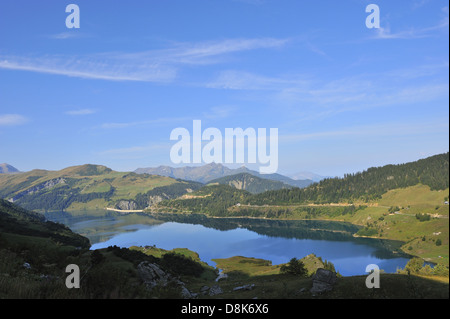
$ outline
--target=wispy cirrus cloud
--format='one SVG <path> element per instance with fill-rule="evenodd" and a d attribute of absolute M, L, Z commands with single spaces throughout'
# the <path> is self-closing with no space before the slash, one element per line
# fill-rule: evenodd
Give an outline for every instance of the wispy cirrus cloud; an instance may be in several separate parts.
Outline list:
<path fill-rule="evenodd" d="M 441 30 L 448 29 L 449 23 L 449 16 L 448 7 L 444 7 L 441 11 L 443 12 L 444 16 L 437 24 L 432 26 L 419 28 L 411 28 L 407 30 L 403 30 L 395 32 L 392 32 L 389 25 L 384 26 L 377 29 L 377 32 L 373 39 L 411 39 L 426 38 L 430 37 L 435 36 L 435 32 Z"/>
<path fill-rule="evenodd" d="M 3 126 L 15 126 L 24 124 L 28 122 L 30 120 L 29 119 L 21 115 L 17 114 L 0 114 L 0 127 Z"/>
<path fill-rule="evenodd" d="M 135 81 L 158 82 L 167 82 L 173 80 L 176 73 L 174 69 L 156 64 L 144 63 L 142 64 L 135 61 L 113 58 L 106 61 L 95 55 L 90 56 L 74 57 L 48 56 L 42 57 L 0 56 L 0 69 L 16 70 L 59 75 L 79 78 L 116 81 Z"/>
<path fill-rule="evenodd" d="M 153 145 L 139 146 L 134 146 L 121 148 L 117 148 L 105 150 L 96 153 L 99 155 L 104 156 L 110 156 L 117 155 L 115 156 L 124 155 L 128 155 L 135 154 L 133 155 L 141 154 L 157 150 L 166 149 L 171 146 L 168 144 L 151 144 Z"/>
<path fill-rule="evenodd" d="M 290 87 L 297 87 L 306 85 L 308 81 L 302 78 L 296 78 L 285 76 L 267 76 L 244 71 L 234 70 L 228 70 L 220 73 L 214 80 L 204 84 L 208 88 L 236 90 L 281 90 Z"/>
<path fill-rule="evenodd" d="M 66 115 L 77 116 L 88 115 L 93 114 L 97 112 L 95 109 L 79 109 L 77 110 L 72 110 L 65 112 Z"/>
<path fill-rule="evenodd" d="M 82 33 L 76 32 L 61 32 L 61 33 L 46 35 L 45 37 L 50 39 L 61 40 L 71 39 L 78 38 L 83 38 L 87 37 L 87 35 Z"/>
<path fill-rule="evenodd" d="M 364 138 L 371 136 L 383 139 L 387 137 L 392 138 L 402 136 L 420 136 L 426 134 L 439 134 L 448 133 L 449 125 L 445 119 L 435 119 L 434 121 L 415 123 L 415 126 L 408 123 L 399 122 L 380 123 L 361 126 L 355 126 L 337 130 L 322 131 L 285 135 L 279 135 L 280 142 L 287 143 L 294 143 L 304 141 L 330 139 L 335 138 L 342 139 L 346 137 L 354 139 L 355 138 Z"/>
<path fill-rule="evenodd" d="M 208 41 L 197 43 L 175 43 L 173 47 L 164 49 L 131 53 L 117 54 L 117 57 L 125 59 L 138 59 L 142 61 L 151 61 L 159 63 L 163 65 L 204 65 L 220 63 L 224 62 L 229 54 L 253 50 L 263 49 L 280 48 L 288 43 L 291 39 L 261 38 L 238 38 L 236 39 L 227 39 L 216 41 Z"/>
<path fill-rule="evenodd" d="M 27 56 L 0 55 L 0 69 L 16 70 L 61 75 L 71 77 L 102 80 L 117 81 L 170 82 L 176 78 L 179 68 L 185 65 L 203 65 L 220 63 L 226 61 L 226 55 L 251 50 L 277 48 L 284 46 L 290 39 L 260 38 L 251 39 L 226 39 L 218 41 L 209 41 L 198 43 L 178 43 L 169 48 L 131 53 L 115 52 L 99 53 L 83 55 L 61 55 Z"/>
<path fill-rule="evenodd" d="M 135 127 L 141 126 L 158 125 L 172 124 L 190 120 L 193 118 L 189 117 L 175 117 L 173 118 L 162 118 L 147 120 L 134 121 L 126 122 L 112 122 L 104 123 L 99 126 L 99 128 L 104 129 L 119 129 Z"/>

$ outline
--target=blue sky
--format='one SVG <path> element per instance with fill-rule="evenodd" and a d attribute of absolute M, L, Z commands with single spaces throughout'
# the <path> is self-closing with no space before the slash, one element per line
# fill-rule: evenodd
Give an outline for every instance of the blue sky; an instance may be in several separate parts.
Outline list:
<path fill-rule="evenodd" d="M 406 162 L 449 151 L 449 86 L 448 0 L 383 1 L 192 0 L 145 1 L 139 0 L 121 1 L 107 0 L 40 1 L 2 0 L 0 6 L 0 162 L 6 162 L 24 171 L 38 168 L 54 170 L 87 163 L 101 164 L 122 171 L 151 166 L 172 165 L 169 154 L 174 142 L 169 139 L 172 130 L 180 126 L 192 131 L 193 120 L 201 120 L 203 128 L 214 127 L 222 131 L 226 128 L 279 128 L 279 173 L 286 174 L 307 171 L 333 176 L 360 171 L 372 166 Z M 65 8 L 72 2 L 80 7 L 80 29 L 67 29 Z M 380 29 L 367 29 L 365 8 L 372 2 L 380 7 Z"/>

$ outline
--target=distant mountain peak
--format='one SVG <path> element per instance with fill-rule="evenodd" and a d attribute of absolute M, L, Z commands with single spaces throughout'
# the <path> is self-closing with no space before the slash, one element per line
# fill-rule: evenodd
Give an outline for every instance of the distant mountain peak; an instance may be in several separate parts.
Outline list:
<path fill-rule="evenodd" d="M 326 178 L 329 178 L 329 176 L 322 176 L 312 172 L 307 171 L 303 171 L 298 173 L 287 175 L 291 178 L 295 180 L 303 180 L 307 179 L 311 180 L 315 182 L 318 182 Z"/>
<path fill-rule="evenodd" d="M 16 173 L 20 171 L 11 165 L 6 163 L 2 163 L 1 165 L 0 163 L 0 174 Z"/>
<path fill-rule="evenodd" d="M 105 173 L 108 173 L 112 171 L 111 169 L 107 167 L 102 165 L 88 164 L 83 164 L 85 165 L 74 166 L 66 168 L 62 170 L 64 173 L 75 174 L 82 176 L 86 176 L 101 175 Z"/>
<path fill-rule="evenodd" d="M 251 170 L 243 165 L 241 167 L 234 169 L 229 168 L 219 163 L 212 162 L 201 166 L 191 166 L 177 167 L 177 168 L 165 166 L 164 167 L 160 166 L 155 168 L 150 167 L 148 168 L 139 168 L 135 170 L 135 173 L 141 174 L 143 173 L 166 176 L 181 179 L 194 181 L 204 183 L 208 183 L 213 180 L 227 176 L 234 175 L 240 173 L 248 173 L 254 176 L 265 179 L 282 182 L 288 185 L 296 187 L 306 187 L 313 182 L 310 180 L 294 180 L 286 176 L 278 174 L 260 174 L 259 172 Z"/>

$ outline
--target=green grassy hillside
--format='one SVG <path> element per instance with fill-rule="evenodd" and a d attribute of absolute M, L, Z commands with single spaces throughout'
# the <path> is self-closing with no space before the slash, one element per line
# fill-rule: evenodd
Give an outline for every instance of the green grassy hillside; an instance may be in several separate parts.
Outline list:
<path fill-rule="evenodd" d="M 5 198 L 27 209 L 43 211 L 74 210 L 84 210 L 101 209 L 106 207 L 133 210 L 146 208 L 154 201 L 175 197 L 192 190 L 198 189 L 202 184 L 181 181 L 162 176 L 124 172 L 117 172 L 103 166 L 91 164 L 71 167 L 58 171 L 35 170 L 24 173 L 9 175 L 0 175 L 0 198 Z"/>

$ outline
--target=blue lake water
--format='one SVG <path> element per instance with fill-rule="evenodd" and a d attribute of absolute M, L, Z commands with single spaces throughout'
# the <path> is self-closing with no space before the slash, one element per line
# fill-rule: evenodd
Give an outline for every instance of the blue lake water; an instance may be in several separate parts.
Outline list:
<path fill-rule="evenodd" d="M 90 238 L 93 250 L 115 245 L 120 247 L 141 246 L 155 246 L 162 249 L 187 248 L 198 253 L 201 259 L 211 265 L 216 265 L 211 259 L 238 256 L 254 257 L 269 260 L 275 265 L 288 262 L 292 257 L 301 258 L 312 253 L 332 262 L 339 273 L 345 276 L 366 274 L 365 270 L 367 265 L 374 264 L 386 272 L 391 273 L 405 266 L 410 257 L 394 251 L 399 247 L 399 243 L 375 239 L 353 237 L 353 233 L 358 230 L 354 225 L 334 222 L 306 221 L 278 221 L 247 219 L 213 219 L 202 217 L 170 217 L 152 218 L 147 216 L 113 215 L 107 216 L 87 216 L 62 219 L 49 218 L 67 224 L 72 230 Z"/>

